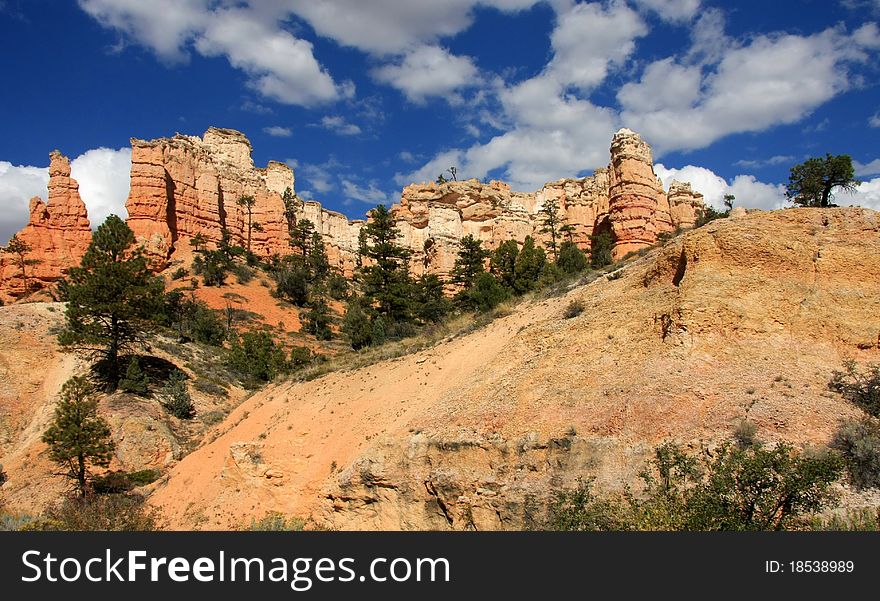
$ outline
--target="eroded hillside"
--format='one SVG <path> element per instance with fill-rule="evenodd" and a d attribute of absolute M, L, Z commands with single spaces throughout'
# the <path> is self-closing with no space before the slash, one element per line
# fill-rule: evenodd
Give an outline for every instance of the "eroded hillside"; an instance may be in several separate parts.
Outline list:
<path fill-rule="evenodd" d="M 860 209 L 795 209 L 723 219 L 678 238 L 615 275 L 572 290 L 566 296 L 529 302 L 481 329 L 413 355 L 308 382 L 275 385 L 250 398 L 217 429 L 216 438 L 178 463 L 149 499 L 175 528 L 230 528 L 271 511 L 312 518 L 325 526 L 349 529 L 523 528 L 541 516 L 553 491 L 592 475 L 603 489 L 618 490 L 632 481 L 657 442 L 672 438 L 707 453 L 745 417 L 757 426 L 759 438 L 825 445 L 840 420 L 858 413 L 827 388 L 829 376 L 846 359 L 880 362 L 880 214 Z M 572 299 L 584 302 L 583 314 L 568 320 L 562 315 Z"/>

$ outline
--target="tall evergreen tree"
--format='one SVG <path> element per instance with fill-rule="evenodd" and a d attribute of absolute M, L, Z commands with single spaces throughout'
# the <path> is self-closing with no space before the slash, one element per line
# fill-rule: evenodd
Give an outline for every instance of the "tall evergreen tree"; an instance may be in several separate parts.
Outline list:
<path fill-rule="evenodd" d="M 424 274 L 415 282 L 413 295 L 415 316 L 424 323 L 439 323 L 450 312 L 451 304 L 444 292 L 444 285 L 438 276 L 433 274 Z"/>
<path fill-rule="evenodd" d="M 342 331 L 348 339 L 351 346 L 355 351 L 368 346 L 372 343 L 372 325 L 368 314 L 363 305 L 363 301 L 359 298 L 353 295 L 348 301 L 345 315 L 342 324 Z"/>
<path fill-rule="evenodd" d="M 311 233 L 311 241 L 308 258 L 309 267 L 311 274 L 312 281 L 318 283 L 324 282 L 330 273 L 330 266 L 322 236 L 319 232 L 316 231 Z"/>
<path fill-rule="evenodd" d="M 594 269 L 598 269 L 607 265 L 610 265 L 613 261 L 612 253 L 613 245 L 613 239 L 611 233 L 607 232 L 603 232 L 599 234 L 591 236 L 590 264 Z"/>
<path fill-rule="evenodd" d="M 306 314 L 304 331 L 315 336 L 319 340 L 330 340 L 332 337 L 332 331 L 330 328 L 330 312 L 329 307 L 324 299 L 320 295 L 315 295 L 315 297 L 309 301 L 309 310 Z"/>
<path fill-rule="evenodd" d="M 541 226 L 540 233 L 550 234 L 549 248 L 552 254 L 554 262 L 558 259 L 558 242 L 561 234 L 559 229 L 564 225 L 564 221 L 558 212 L 560 211 L 558 201 L 554 199 L 546 199 L 538 213 L 541 215 Z"/>
<path fill-rule="evenodd" d="M 508 240 L 501 243 L 492 255 L 491 260 L 491 271 L 502 284 L 511 290 L 515 288 L 516 272 L 516 262 L 519 251 L 519 246 L 515 240 Z"/>
<path fill-rule="evenodd" d="M 66 348 L 85 351 L 105 359 L 100 365 L 110 390 L 116 389 L 120 378 L 119 356 L 135 347 L 145 346 L 145 336 L 152 326 L 152 317 L 161 306 L 164 290 L 162 280 L 152 275 L 140 250 L 133 247 L 135 240 L 133 232 L 119 217 L 111 214 L 96 231 L 79 267 L 70 270 L 66 288 L 67 302 L 65 329 L 59 334 L 59 342 Z"/>
<path fill-rule="evenodd" d="M 459 251 L 452 272 L 452 281 L 466 290 L 472 287 L 476 276 L 485 271 L 485 260 L 490 254 L 483 248 L 480 241 L 469 234 L 460 240 Z"/>
<path fill-rule="evenodd" d="M 237 205 L 245 209 L 247 217 L 247 232 L 246 249 L 249 255 L 251 253 L 252 239 L 252 233 L 256 228 L 258 232 L 262 230 L 260 224 L 255 224 L 253 220 L 253 209 L 256 203 L 256 199 L 250 195 L 241 195 L 236 201 Z"/>
<path fill-rule="evenodd" d="M 571 274 L 583 271 L 588 266 L 588 262 L 584 253 L 580 250 L 576 244 L 566 239 L 561 245 L 559 255 L 557 262 L 558 267 L 567 273 Z"/>
<path fill-rule="evenodd" d="M 377 312 L 391 323 L 408 321 L 410 317 L 412 285 L 408 270 L 411 253 L 397 242 L 399 231 L 389 210 L 383 205 L 378 205 L 370 214 L 371 219 L 364 227 L 364 256 L 368 263 L 360 268 L 360 277 L 365 297 L 377 304 Z"/>
<path fill-rule="evenodd" d="M 289 186 L 287 187 L 282 194 L 282 199 L 285 209 L 285 216 L 287 220 L 288 226 L 291 231 L 296 223 L 297 211 L 302 208 L 302 202 Z"/>
<path fill-rule="evenodd" d="M 531 236 L 527 236 L 519 253 L 516 258 L 515 267 L 515 273 L 514 290 L 521 295 L 535 288 L 543 270 L 546 262 L 546 257 L 543 249 L 535 246 L 534 240 Z"/>
<path fill-rule="evenodd" d="M 49 458 L 66 470 L 65 475 L 74 480 L 77 491 L 82 496 L 86 495 L 91 466 L 108 466 L 114 447 L 109 426 L 97 413 L 97 401 L 92 388 L 85 377 L 74 377 L 67 381 L 62 388 L 60 400 L 55 410 L 53 422 L 41 439 L 49 446 Z"/>
<path fill-rule="evenodd" d="M 303 256 L 308 256 L 310 252 L 312 238 L 315 231 L 314 224 L 309 220 L 305 219 L 301 219 L 290 229 L 290 246 Z"/>

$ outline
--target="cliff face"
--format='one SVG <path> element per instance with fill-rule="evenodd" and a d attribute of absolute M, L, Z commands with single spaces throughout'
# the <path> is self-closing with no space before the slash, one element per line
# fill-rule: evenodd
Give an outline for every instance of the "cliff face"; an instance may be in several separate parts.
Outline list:
<path fill-rule="evenodd" d="M 453 267 L 460 238 L 469 234 L 480 240 L 491 250 L 509 238 L 522 242 L 526 236 L 532 236 L 546 247 L 551 235 L 542 233 L 542 209 L 548 201 L 556 201 L 562 222 L 573 225 L 572 240 L 585 250 L 590 249 L 590 236 L 603 232 L 613 233 L 615 259 L 654 244 L 659 234 L 693 226 L 699 211 L 704 208 L 702 195 L 693 192 L 689 184 L 673 182 L 668 196 L 654 172 L 651 149 L 636 133 L 624 129 L 617 133 L 612 141 L 610 166 L 596 171 L 593 176 L 580 179 L 566 179 L 547 184 L 539 191 L 528 194 L 511 192 L 509 185 L 495 181 L 484 184 L 475 179 L 459 182 L 416 184 L 404 188 L 400 203 L 393 206 L 404 244 L 413 251 L 413 270 L 446 275 Z"/>
<path fill-rule="evenodd" d="M 159 266 L 164 266 L 175 250 L 187 249 L 192 238 L 199 234 L 209 243 L 219 243 L 224 227 L 229 233 L 232 243 L 247 246 L 249 219 L 247 209 L 236 202 L 243 196 L 252 196 L 255 202 L 251 210 L 251 248 L 256 254 L 266 256 L 287 251 L 288 232 L 282 196 L 286 188 L 295 188 L 293 171 L 284 164 L 272 162 L 264 169 L 256 168 L 251 158 L 252 145 L 243 134 L 232 130 L 210 128 L 202 138 L 181 135 L 152 141 L 132 140 L 131 190 L 126 205 L 129 215 L 128 224 Z"/>
<path fill-rule="evenodd" d="M 26 291 L 18 256 L 7 253 L 0 254 L 0 296 L 15 298 L 48 286 L 59 280 L 70 267 L 79 263 L 92 239 L 86 207 L 80 196 L 78 183 L 70 177 L 70 160 L 57 151 L 50 153 L 48 193 L 47 203 L 38 197 L 31 198 L 29 223 L 16 236 L 31 248 L 25 257 L 28 263 L 25 267 L 28 287 Z"/>
<path fill-rule="evenodd" d="M 653 170 L 651 149 L 634 131 L 620 130 L 612 141 L 610 167 L 597 170 L 592 177 L 556 181 L 533 193 L 514 192 L 503 182 L 482 183 L 477 180 L 413 184 L 403 190 L 400 201 L 391 208 L 400 229 L 401 243 L 413 252 L 412 273 L 448 274 L 454 265 L 460 239 L 470 233 L 490 249 L 511 238 L 521 242 L 530 235 L 546 246 L 549 236 L 541 233 L 541 210 L 549 200 L 557 202 L 562 220 L 573 227 L 572 238 L 584 251 L 590 248 L 590 237 L 597 232 L 613 233 L 615 258 L 655 243 L 658 234 L 692 226 L 703 205 L 702 196 L 692 191 L 689 184 L 673 183 L 667 195 Z M 189 253 L 192 238 L 200 234 L 209 248 L 217 246 L 226 230 L 232 243 L 246 248 L 250 229 L 250 249 L 260 257 L 290 254 L 288 221 L 282 196 L 286 189 L 295 190 L 294 173 L 286 164 L 271 162 L 263 169 L 253 165 L 251 144 L 241 132 L 211 127 L 202 137 L 181 135 L 149 141 L 132 139 L 131 191 L 127 200 L 128 223 L 158 270 L 165 268 L 174 256 Z M 42 283 L 57 280 L 65 270 L 79 261 L 89 241 L 88 220 L 74 180 L 69 178 L 69 162 L 59 154 L 52 154 L 49 204 L 32 200 L 31 222 L 22 234 L 41 263 L 33 269 Z M 324 209 L 319 202 L 297 203 L 295 219 L 309 219 L 323 236 L 331 262 L 349 277 L 355 269 L 361 220 L 349 221 L 344 215 Z M 0 289 L 15 295 L 19 271 L 6 256 L 1 264 Z M 244 196 L 254 197 L 251 213 L 237 201 Z"/>

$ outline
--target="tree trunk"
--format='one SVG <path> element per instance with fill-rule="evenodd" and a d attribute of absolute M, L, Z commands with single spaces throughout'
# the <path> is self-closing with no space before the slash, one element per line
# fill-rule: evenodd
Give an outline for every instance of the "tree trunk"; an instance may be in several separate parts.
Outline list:
<path fill-rule="evenodd" d="M 81 452 L 77 457 L 78 463 L 77 475 L 77 479 L 80 497 L 86 497 L 86 478 L 85 457 Z"/>

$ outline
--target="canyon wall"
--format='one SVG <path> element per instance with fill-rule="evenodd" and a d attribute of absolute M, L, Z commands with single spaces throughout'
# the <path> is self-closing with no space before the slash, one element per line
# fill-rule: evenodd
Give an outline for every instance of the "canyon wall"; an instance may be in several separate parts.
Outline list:
<path fill-rule="evenodd" d="M 39 197 L 31 198 L 29 207 L 30 213 L 28 224 L 17 234 L 17 239 L 30 249 L 22 256 L 9 252 L 0 253 L 0 299 L 8 301 L 49 287 L 62 278 L 69 268 L 79 264 L 91 240 L 91 232 L 86 207 L 81 198 L 77 181 L 70 177 L 70 160 L 56 150 L 50 154 L 48 193 L 46 203 Z M 23 274 L 21 258 L 25 261 Z"/>
<path fill-rule="evenodd" d="M 412 273 L 448 274 L 454 265 L 460 239 L 470 233 L 491 250 L 507 239 L 522 241 L 530 235 L 546 246 L 549 235 L 542 233 L 542 207 L 555 200 L 561 221 L 572 226 L 571 239 L 586 251 L 590 248 L 591 236 L 605 231 L 613 236 L 615 259 L 655 243 L 662 233 L 693 226 L 704 199 L 687 184 L 673 182 L 667 194 L 654 172 L 650 147 L 633 131 L 622 129 L 615 135 L 610 148 L 610 165 L 585 178 L 558 180 L 533 193 L 514 192 L 503 182 L 458 181 L 414 184 L 404 188 L 399 203 L 391 207 L 400 231 L 400 242 L 412 251 Z M 192 239 L 199 235 L 209 249 L 217 246 L 226 231 L 231 243 L 249 248 L 260 257 L 289 254 L 289 219 L 309 219 L 323 236 L 331 263 L 349 277 L 356 267 L 359 234 L 365 220 L 349 221 L 344 215 L 324 209 L 319 202 L 294 199 L 294 214 L 286 214 L 283 193 L 288 189 L 295 194 L 294 172 L 285 164 L 271 161 L 264 169 L 254 166 L 250 141 L 239 131 L 211 127 L 202 137 L 181 135 L 149 141 L 132 139 L 131 189 L 126 203 L 128 223 L 158 271 L 190 254 Z M 69 162 L 59 154 L 53 153 L 48 204 L 32 200 L 31 222 L 22 233 L 41 262 L 33 271 L 43 283 L 57 280 L 65 269 L 78 263 L 88 243 L 88 220 L 74 180 L 69 178 Z M 0 273 L 0 289 L 8 295 L 23 293 L 17 268 L 5 254 Z M 250 209 L 239 201 L 245 196 L 253 199 Z"/>

